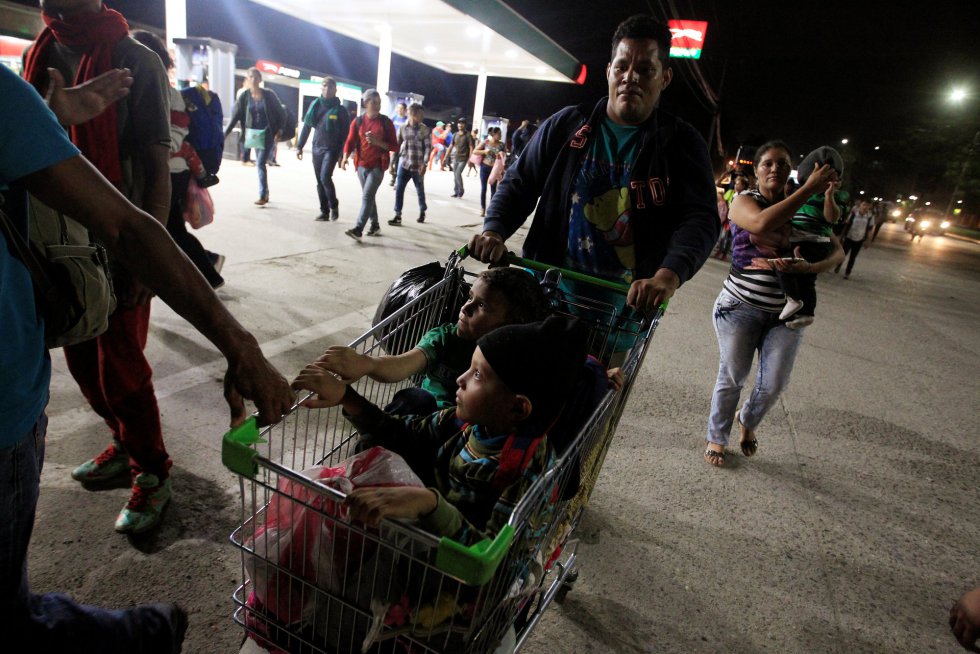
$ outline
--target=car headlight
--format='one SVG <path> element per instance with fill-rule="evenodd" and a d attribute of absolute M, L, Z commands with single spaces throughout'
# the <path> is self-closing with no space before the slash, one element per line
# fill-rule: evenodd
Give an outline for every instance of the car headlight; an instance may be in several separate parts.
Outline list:
<path fill-rule="evenodd" d="M 947 229 L 951 226 L 951 222 L 949 221 L 944 221 L 940 224 L 941 229 Z"/>
<path fill-rule="evenodd" d="M 923 229 L 927 229 L 931 226 L 931 222 L 927 220 L 922 220 L 920 223 L 920 227 Z"/>

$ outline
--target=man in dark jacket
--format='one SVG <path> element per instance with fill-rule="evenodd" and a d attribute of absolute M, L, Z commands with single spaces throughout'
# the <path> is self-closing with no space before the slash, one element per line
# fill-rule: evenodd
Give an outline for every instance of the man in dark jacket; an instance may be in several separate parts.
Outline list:
<path fill-rule="evenodd" d="M 327 77 L 321 82 L 322 94 L 310 106 L 306 114 L 297 146 L 297 159 L 302 160 L 304 147 L 308 139 L 311 127 L 314 131 L 313 144 L 313 166 L 317 181 L 317 189 L 320 206 L 320 215 L 315 219 L 319 221 L 335 220 L 339 218 L 338 201 L 332 176 L 342 152 L 350 122 L 349 114 L 337 97 L 337 84 L 333 78 Z"/>
<path fill-rule="evenodd" d="M 281 135 L 286 119 L 282 104 L 274 91 L 262 88 L 262 76 L 260 71 L 254 67 L 247 70 L 245 92 L 240 93 L 236 100 L 231 119 L 225 131 L 225 139 L 237 124 L 242 124 L 242 137 L 246 148 L 255 148 L 259 185 L 259 199 L 254 203 L 262 207 L 269 202 L 269 191 L 266 166 L 277 141 Z M 256 143 L 248 143 L 248 137 L 251 132 Z"/>
<path fill-rule="evenodd" d="M 524 245 L 525 257 L 631 285 L 626 304 L 647 313 L 666 300 L 702 266 L 717 237 L 718 219 L 713 180 L 705 142 L 690 125 L 657 109 L 660 94 L 673 78 L 668 59 L 670 36 L 667 26 L 648 16 L 634 16 L 621 23 L 613 37 L 612 59 L 606 70 L 609 94 L 594 106 L 567 107 L 545 121 L 504 177 L 487 211 L 483 233 L 470 239 L 470 251 L 483 262 L 498 261 L 506 251 L 505 242 L 538 206 Z"/>

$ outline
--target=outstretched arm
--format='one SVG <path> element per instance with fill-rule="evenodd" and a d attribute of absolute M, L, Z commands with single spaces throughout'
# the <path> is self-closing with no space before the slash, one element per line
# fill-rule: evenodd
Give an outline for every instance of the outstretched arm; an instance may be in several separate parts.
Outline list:
<path fill-rule="evenodd" d="M 130 271 L 213 343 L 228 360 L 229 366 L 225 379 L 225 396 L 231 409 L 233 425 L 245 419 L 244 397 L 254 400 L 264 422 L 275 422 L 291 407 L 293 396 L 286 381 L 264 357 L 255 338 L 230 314 L 201 275 L 175 245 L 160 223 L 135 207 L 83 157 L 75 156 L 24 177 L 19 181 L 34 195 L 50 207 L 69 214 L 98 236 L 114 256 Z"/>
<path fill-rule="evenodd" d="M 324 368 L 339 375 L 344 382 L 350 384 L 367 375 L 373 380 L 388 383 L 400 381 L 425 370 L 427 361 L 422 349 L 416 348 L 400 355 L 376 357 L 358 353 L 348 346 L 332 346 L 315 362 Z"/>

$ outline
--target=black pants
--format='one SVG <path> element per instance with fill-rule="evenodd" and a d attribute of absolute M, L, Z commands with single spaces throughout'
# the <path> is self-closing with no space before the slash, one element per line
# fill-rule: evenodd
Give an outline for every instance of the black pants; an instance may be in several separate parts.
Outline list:
<path fill-rule="evenodd" d="M 845 271 L 845 275 L 850 275 L 857 257 L 864 244 L 864 240 L 852 240 L 845 238 L 843 241 L 843 249 L 846 257 L 848 255 L 847 265 Z"/>
<path fill-rule="evenodd" d="M 171 174 L 172 192 L 170 210 L 166 227 L 171 237 L 203 275 L 212 287 L 216 287 L 224 281 L 220 274 L 215 270 L 208 253 L 203 247 L 196 237 L 188 232 L 183 216 L 183 209 L 190 177 L 190 171 Z"/>
<path fill-rule="evenodd" d="M 783 291 L 787 296 L 803 302 L 803 307 L 793 317 L 813 316 L 815 311 L 816 299 L 815 283 L 817 274 L 788 274 L 777 271 L 777 276 Z M 831 243 L 802 242 L 798 244 L 801 256 L 808 262 L 813 263 L 823 260 L 829 255 L 831 248 Z"/>

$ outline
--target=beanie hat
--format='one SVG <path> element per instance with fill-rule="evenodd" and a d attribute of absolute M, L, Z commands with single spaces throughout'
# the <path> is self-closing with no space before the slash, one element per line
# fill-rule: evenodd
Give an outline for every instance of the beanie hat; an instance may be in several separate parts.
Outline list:
<path fill-rule="evenodd" d="M 587 330 L 578 320 L 559 316 L 552 316 L 541 322 L 503 326 L 478 339 L 477 345 L 496 375 L 512 392 L 528 397 L 531 402 L 533 415 L 541 416 L 542 412 L 550 412 L 558 409 L 579 378 L 587 356 Z"/>
<path fill-rule="evenodd" d="M 363 105 L 369 101 L 376 98 L 380 101 L 381 97 L 379 91 L 374 88 L 363 91 L 361 100 Z"/>
<path fill-rule="evenodd" d="M 843 160 L 839 152 L 829 146 L 821 146 L 810 153 L 806 156 L 798 167 L 797 176 L 798 180 L 801 185 L 805 183 L 808 178 L 816 168 L 825 164 L 829 164 L 837 172 L 839 176 L 843 176 L 844 168 Z"/>

